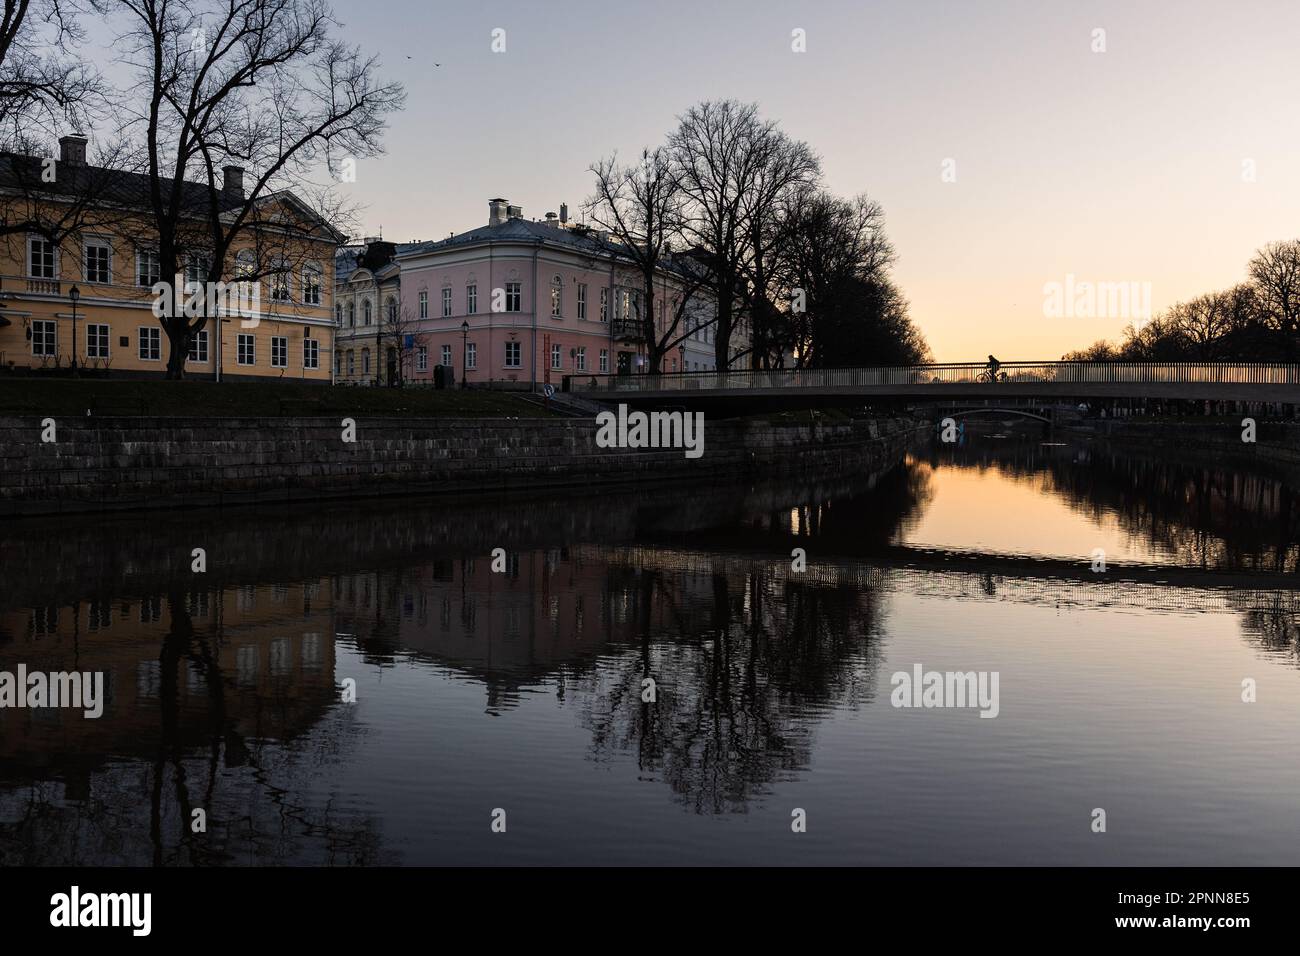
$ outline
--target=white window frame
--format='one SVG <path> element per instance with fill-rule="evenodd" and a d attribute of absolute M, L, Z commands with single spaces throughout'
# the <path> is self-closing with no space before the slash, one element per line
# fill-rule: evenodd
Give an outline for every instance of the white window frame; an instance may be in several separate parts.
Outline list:
<path fill-rule="evenodd" d="M 477 369 L 477 347 L 475 342 L 466 342 L 465 347 L 465 370 L 472 370 Z"/>
<path fill-rule="evenodd" d="M 316 370 L 320 368 L 320 339 L 304 338 L 303 343 L 303 368 L 307 370 Z"/>
<path fill-rule="evenodd" d="M 428 371 L 428 348 L 425 344 L 417 347 L 417 371 L 424 372 Z"/>
<path fill-rule="evenodd" d="M 306 263 L 302 269 L 301 283 L 303 299 L 303 304 L 317 306 L 321 305 L 323 300 L 323 271 L 317 263 Z"/>
<path fill-rule="evenodd" d="M 108 359 L 110 355 L 110 326 L 105 323 L 86 323 L 86 359 Z M 94 334 L 98 340 L 91 340 Z"/>
<path fill-rule="evenodd" d="M 599 321 L 603 323 L 607 323 L 609 318 L 609 289 L 603 286 L 600 290 L 600 302 Z"/>
<path fill-rule="evenodd" d="M 562 370 L 562 364 L 563 352 L 561 344 L 552 344 L 551 349 L 551 370 Z"/>
<path fill-rule="evenodd" d="M 110 241 L 104 238 L 95 236 L 88 236 L 83 241 L 82 266 L 83 280 L 89 283 L 106 285 L 112 282 L 113 249 Z M 105 262 L 106 275 L 103 279 L 91 278 L 89 254 L 92 249 L 106 251 Z"/>
<path fill-rule="evenodd" d="M 187 361 L 196 364 L 209 364 L 209 332 L 206 328 L 192 334 Z"/>
<path fill-rule="evenodd" d="M 522 354 L 521 343 L 516 341 L 512 342 L 505 342 L 505 362 L 504 367 L 510 369 L 518 369 L 522 367 Z M 512 351 L 513 353 L 513 363 L 512 360 Z"/>
<path fill-rule="evenodd" d="M 39 357 L 57 357 L 58 339 L 58 329 L 56 320 L 45 320 L 33 319 L 32 324 L 32 355 Z"/>
<path fill-rule="evenodd" d="M 608 349 L 601 348 L 599 352 L 598 363 L 599 374 L 607 374 L 609 369 L 609 353 Z"/>
<path fill-rule="evenodd" d="M 582 321 L 587 319 L 587 283 L 579 283 L 577 289 L 577 318 Z"/>
<path fill-rule="evenodd" d="M 255 335 L 248 333 L 239 333 L 237 337 L 237 365 L 249 367 L 256 365 L 256 340 Z M 244 359 L 247 354 L 247 360 Z"/>
<path fill-rule="evenodd" d="M 507 282 L 505 286 L 505 312 L 510 313 L 510 312 L 517 313 L 521 311 L 522 295 L 520 282 Z M 513 308 L 510 306 L 513 300 Z"/>
<path fill-rule="evenodd" d="M 551 301 L 551 317 L 556 318 L 563 318 L 563 282 L 561 277 L 557 275 L 552 279 L 550 299 Z"/>
<path fill-rule="evenodd" d="M 137 327 L 137 355 L 140 361 L 161 361 L 161 329 L 157 327 Z"/>
<path fill-rule="evenodd" d="M 467 314 L 477 314 L 477 283 L 472 283 L 466 285 L 467 310 Z"/>
<path fill-rule="evenodd" d="M 271 367 L 280 369 L 287 368 L 288 344 L 288 336 L 271 336 Z"/>
<path fill-rule="evenodd" d="M 418 299 L 419 305 L 419 319 L 428 319 L 428 290 L 420 290 Z"/>
<path fill-rule="evenodd" d="M 576 351 L 575 362 L 575 371 L 584 372 L 587 370 L 586 363 L 586 347 L 578 347 Z"/>
<path fill-rule="evenodd" d="M 158 250 L 149 248 L 137 248 L 136 253 L 135 285 L 140 288 L 150 288 L 161 280 L 161 265 Z M 145 263 L 151 261 L 156 271 L 145 274 L 141 273 Z M 142 277 L 148 281 L 141 281 Z"/>
<path fill-rule="evenodd" d="M 40 236 L 29 236 L 27 243 L 27 274 L 29 278 L 51 281 L 59 278 L 59 258 L 57 245 Z M 38 243 L 43 246 L 42 260 L 46 258 L 48 252 L 50 275 L 39 274 L 33 269 L 35 252 L 35 248 Z M 43 272 L 46 262 L 42 261 L 41 268 Z"/>
<path fill-rule="evenodd" d="M 444 286 L 441 291 L 442 305 L 442 317 L 447 318 L 452 316 L 452 290 L 450 286 Z"/>
<path fill-rule="evenodd" d="M 441 345 L 441 364 L 444 366 L 452 366 L 452 346 L 447 344 Z"/>

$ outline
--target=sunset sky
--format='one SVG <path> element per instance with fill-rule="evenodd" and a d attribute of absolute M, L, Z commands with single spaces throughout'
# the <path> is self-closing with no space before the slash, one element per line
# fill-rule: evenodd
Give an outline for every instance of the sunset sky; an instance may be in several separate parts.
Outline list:
<path fill-rule="evenodd" d="M 1121 332 L 1124 318 L 1045 318 L 1045 282 L 1149 282 L 1153 308 L 1242 280 L 1251 252 L 1267 241 L 1300 236 L 1300 133 L 1296 100 L 1300 67 L 1300 6 L 1295 0 L 1066 2 L 1031 0 L 852 2 L 611 2 L 431 3 L 426 0 L 378 0 L 369 4 L 335 4 L 349 38 L 381 56 L 385 75 L 407 85 L 408 107 L 392 121 L 386 158 L 362 162 L 350 191 L 367 208 L 362 231 L 398 241 L 439 237 L 486 223 L 488 198 L 503 196 L 537 219 L 566 201 L 574 212 L 591 191 L 590 162 L 615 150 L 626 155 L 662 141 L 680 113 L 699 100 L 730 97 L 759 103 L 764 114 L 821 153 L 827 185 L 839 194 L 867 193 L 883 204 L 898 257 L 896 276 L 939 361 L 974 360 L 992 352 L 1005 361 L 1049 358 Z M 491 30 L 506 29 L 507 52 L 490 52 Z M 794 28 L 806 30 L 807 53 L 790 51 Z M 945 159 L 955 160 L 956 182 L 941 181 Z M 1105 53 L 1092 52 L 1096 28 L 1105 29 Z M 1247 160 L 1254 164 L 1255 182 L 1243 181 Z"/>

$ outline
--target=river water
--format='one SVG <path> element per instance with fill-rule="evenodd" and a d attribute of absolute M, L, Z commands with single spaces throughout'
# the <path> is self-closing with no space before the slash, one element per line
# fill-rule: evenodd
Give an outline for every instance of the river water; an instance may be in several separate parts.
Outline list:
<path fill-rule="evenodd" d="M 960 448 L 922 443 L 896 466 L 842 480 L 630 490 L 487 501 L 398 499 L 295 507 L 14 521 L 0 529 L 0 670 L 104 672 L 104 715 L 89 720 L 78 710 L 0 709 L 0 862 L 7 864 L 1222 864 L 1291 864 L 1300 852 L 1300 663 L 1297 622 L 1297 484 L 1270 469 L 1125 450 L 1082 439 L 1048 441 L 1036 430 L 970 430 Z M 997 717 L 982 718 L 978 707 L 893 707 L 893 674 L 927 671 L 997 674 Z"/>

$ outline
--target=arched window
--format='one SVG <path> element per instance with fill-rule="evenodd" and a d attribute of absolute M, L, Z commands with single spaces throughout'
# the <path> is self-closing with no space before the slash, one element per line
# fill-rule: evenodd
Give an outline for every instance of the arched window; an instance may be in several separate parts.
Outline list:
<path fill-rule="evenodd" d="M 352 328 L 355 327 L 355 301 L 350 301 L 347 307 L 348 323 L 348 327 Z"/>
<path fill-rule="evenodd" d="M 343 317 L 343 311 L 341 303 L 335 303 L 335 314 L 336 326 L 342 327 Z"/>
<path fill-rule="evenodd" d="M 372 306 L 371 302 L 368 298 L 363 301 L 363 326 L 370 326 L 372 322 Z"/>
<path fill-rule="evenodd" d="M 348 350 L 346 354 L 347 356 L 347 375 L 350 377 L 355 375 L 355 358 L 353 350 Z"/>
<path fill-rule="evenodd" d="M 393 324 L 397 323 L 397 305 L 395 297 L 389 296 L 386 301 L 386 311 L 388 323 Z"/>
<path fill-rule="evenodd" d="M 362 348 L 362 374 L 368 376 L 370 372 L 370 353 L 368 348 Z"/>
<path fill-rule="evenodd" d="M 562 317 L 562 294 L 563 284 L 562 279 L 559 275 L 555 275 L 552 280 L 551 287 L 551 315 L 558 318 Z"/>

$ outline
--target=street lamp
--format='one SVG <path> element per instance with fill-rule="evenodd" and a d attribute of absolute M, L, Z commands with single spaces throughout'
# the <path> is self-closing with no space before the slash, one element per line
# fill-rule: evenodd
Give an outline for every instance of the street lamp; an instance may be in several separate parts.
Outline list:
<path fill-rule="evenodd" d="M 74 284 L 69 291 L 69 295 L 72 305 L 72 337 L 71 360 L 72 376 L 77 377 L 77 307 L 80 296 L 79 288 Z"/>
<path fill-rule="evenodd" d="M 462 380 L 461 389 L 467 388 L 467 335 L 470 327 L 468 321 L 464 320 L 461 325 L 462 333 Z"/>

